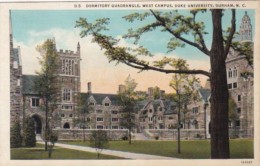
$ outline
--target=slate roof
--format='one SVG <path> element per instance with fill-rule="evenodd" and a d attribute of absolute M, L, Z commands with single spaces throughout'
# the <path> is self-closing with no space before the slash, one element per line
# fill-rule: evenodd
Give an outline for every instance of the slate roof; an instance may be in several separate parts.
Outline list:
<path fill-rule="evenodd" d="M 208 102 L 208 99 L 211 94 L 211 93 L 210 89 L 199 88 L 201 89 L 198 90 L 201 95 L 204 102 Z"/>
<path fill-rule="evenodd" d="M 90 96 L 93 96 L 97 103 L 98 104 L 102 104 L 102 102 L 107 96 L 110 100 L 112 105 L 116 105 L 117 106 L 121 105 L 120 99 L 119 98 L 117 94 L 111 94 L 95 93 L 81 93 L 81 94 L 83 98 L 83 100 L 87 100 Z"/>
<path fill-rule="evenodd" d="M 165 111 L 164 110 L 164 115 L 177 114 L 176 103 L 170 100 L 166 100 L 162 103 L 164 103 Z M 175 108 L 172 108 L 173 107 Z"/>
<path fill-rule="evenodd" d="M 34 85 L 35 81 L 39 78 L 37 75 L 23 75 L 22 78 L 23 88 L 23 92 L 21 93 L 26 94 L 34 95 L 39 93 L 34 89 Z"/>

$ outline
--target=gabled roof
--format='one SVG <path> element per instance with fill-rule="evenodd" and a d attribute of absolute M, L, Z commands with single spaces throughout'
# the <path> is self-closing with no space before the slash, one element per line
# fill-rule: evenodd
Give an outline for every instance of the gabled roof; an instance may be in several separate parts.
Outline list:
<path fill-rule="evenodd" d="M 39 94 L 39 92 L 35 90 L 34 85 L 35 85 L 35 81 L 40 77 L 36 75 L 23 75 L 22 78 L 23 89 L 22 93 L 25 94 L 30 94 L 32 95 Z"/>
<path fill-rule="evenodd" d="M 198 90 L 204 102 L 208 102 L 209 96 L 210 98 L 211 93 L 210 89 L 207 89 L 202 88 L 198 89 Z"/>
<path fill-rule="evenodd" d="M 88 100 L 90 96 L 94 96 L 93 97 L 97 103 L 98 104 L 102 104 L 102 102 L 107 96 L 110 100 L 112 105 L 116 105 L 117 106 L 121 104 L 120 100 L 118 96 L 119 95 L 114 94 L 110 94 L 96 93 L 81 93 L 81 94 L 83 98 L 83 100 L 87 100 L 86 101 Z"/>

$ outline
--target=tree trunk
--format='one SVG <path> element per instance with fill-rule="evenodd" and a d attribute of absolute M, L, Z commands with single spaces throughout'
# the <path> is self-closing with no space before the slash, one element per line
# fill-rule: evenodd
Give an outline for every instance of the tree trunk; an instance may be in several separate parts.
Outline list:
<path fill-rule="evenodd" d="M 211 158 L 222 159 L 226 158 L 230 158 L 229 145 L 228 117 L 228 90 L 227 85 L 226 68 L 225 61 L 226 57 L 224 54 L 223 38 L 222 31 L 221 19 L 222 15 L 222 10 L 212 10 L 213 30 L 213 40 L 211 49 L 210 53 L 211 73 L 211 132 Z"/>
<path fill-rule="evenodd" d="M 46 109 L 45 112 L 45 151 L 49 150 L 48 149 L 47 143 L 48 143 L 47 139 L 48 135 L 47 135 L 49 131 L 48 130 L 48 101 L 46 101 L 45 108 Z"/>

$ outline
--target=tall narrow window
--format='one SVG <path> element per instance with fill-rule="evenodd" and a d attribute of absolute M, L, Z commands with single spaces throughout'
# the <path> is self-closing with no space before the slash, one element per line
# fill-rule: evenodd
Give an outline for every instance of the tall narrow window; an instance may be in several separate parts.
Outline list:
<path fill-rule="evenodd" d="M 71 90 L 69 89 L 64 88 L 63 91 L 63 101 L 70 101 L 71 99 Z"/>
<path fill-rule="evenodd" d="M 233 77 L 237 77 L 237 70 L 235 66 L 233 72 Z"/>
<path fill-rule="evenodd" d="M 238 101 L 241 101 L 241 95 L 238 95 Z"/>

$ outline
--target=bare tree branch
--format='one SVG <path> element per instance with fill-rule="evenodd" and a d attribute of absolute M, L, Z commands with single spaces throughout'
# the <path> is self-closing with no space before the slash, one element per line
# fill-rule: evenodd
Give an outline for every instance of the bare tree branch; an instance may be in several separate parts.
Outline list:
<path fill-rule="evenodd" d="M 232 43 L 233 36 L 236 30 L 236 13 L 235 9 L 232 9 L 232 14 L 231 27 L 228 38 L 227 39 L 226 45 L 225 47 L 224 54 L 225 58 L 226 58 Z"/>

